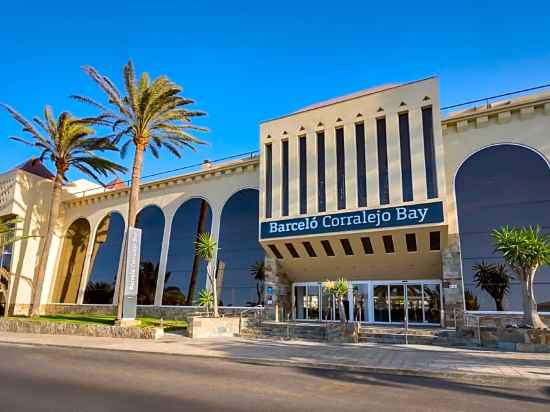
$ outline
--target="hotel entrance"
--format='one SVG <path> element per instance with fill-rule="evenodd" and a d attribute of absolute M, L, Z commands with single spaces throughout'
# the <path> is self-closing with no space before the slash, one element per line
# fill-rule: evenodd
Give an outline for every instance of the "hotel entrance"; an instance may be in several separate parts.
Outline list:
<path fill-rule="evenodd" d="M 441 321 L 441 285 L 439 281 L 433 280 L 421 280 L 419 281 L 353 281 L 347 298 L 344 302 L 347 319 L 356 322 L 382 324 L 404 324 L 406 319 L 410 325 L 439 325 Z M 333 297 L 324 293 L 321 282 L 306 282 L 293 284 L 293 302 L 295 319 L 306 321 L 339 321 L 339 314 L 337 305 Z"/>

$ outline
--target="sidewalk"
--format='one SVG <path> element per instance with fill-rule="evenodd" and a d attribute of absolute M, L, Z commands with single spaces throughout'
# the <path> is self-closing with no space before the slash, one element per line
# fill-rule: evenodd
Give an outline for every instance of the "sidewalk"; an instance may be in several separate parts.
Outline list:
<path fill-rule="evenodd" d="M 200 357 L 223 358 L 235 361 L 266 365 L 309 367 L 339 369 L 354 371 L 383 372 L 432 377 L 487 384 L 525 384 L 550 385 L 550 354 L 501 352 L 419 345 L 388 345 L 371 343 L 359 344 L 330 344 L 313 342 L 234 338 L 230 339 L 214 339 L 194 340 L 181 336 L 170 334 L 156 341 L 113 338 L 100 338 L 77 336 L 45 335 L 13 333 L 0 333 L 0 344 L 14 344 L 47 345 L 72 348 L 126 351 Z"/>

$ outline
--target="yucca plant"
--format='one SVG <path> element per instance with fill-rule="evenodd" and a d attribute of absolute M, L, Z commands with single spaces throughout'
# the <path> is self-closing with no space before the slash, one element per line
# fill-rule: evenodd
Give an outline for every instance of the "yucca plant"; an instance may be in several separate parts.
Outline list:
<path fill-rule="evenodd" d="M 495 245 L 495 251 L 501 253 L 506 263 L 510 266 L 517 276 L 521 283 L 522 288 L 523 314 L 523 326 L 540 329 L 546 329 L 548 328 L 541 319 L 538 313 L 534 292 L 534 278 L 538 269 L 542 266 L 550 264 L 550 243 L 547 235 L 542 233 L 539 226 L 535 227 L 517 228 L 505 226 L 499 230 L 493 230 L 492 235 Z"/>
<path fill-rule="evenodd" d="M 51 202 L 49 212 L 46 231 L 35 277 L 35 287 L 30 312 L 31 316 L 38 316 L 46 267 L 55 227 L 61 204 L 62 185 L 67 181 L 67 172 L 73 168 L 79 170 L 86 175 L 99 182 L 99 177 L 106 177 L 113 173 L 126 171 L 125 167 L 97 155 L 99 153 L 119 150 L 111 141 L 110 136 L 96 137 L 94 127 L 103 123 L 102 119 L 97 117 L 79 118 L 74 116 L 68 112 L 62 112 L 56 119 L 52 110 L 49 106 L 44 107 L 44 118 L 36 117 L 30 122 L 10 106 L 3 104 L 10 115 L 22 126 L 22 130 L 29 136 L 30 140 L 16 136 L 10 138 L 36 148 L 40 151 L 39 161 L 49 160 L 55 166 L 55 177 L 53 182 Z"/>
<path fill-rule="evenodd" d="M 205 308 L 207 315 L 209 315 L 211 307 L 212 308 L 213 308 L 214 302 L 214 295 L 211 290 L 206 289 L 202 289 L 199 293 L 198 300 L 198 305 Z"/>
<path fill-rule="evenodd" d="M 324 292 L 334 297 L 338 305 L 340 322 L 344 325 L 347 321 L 344 305 L 344 300 L 348 295 L 350 288 L 350 284 L 345 278 L 341 278 L 336 281 L 325 281 L 322 285 Z"/>
<path fill-rule="evenodd" d="M 474 280 L 477 287 L 485 291 L 494 299 L 497 311 L 504 311 L 503 302 L 505 295 L 509 293 L 510 289 L 510 283 L 511 279 L 506 270 L 505 264 L 490 264 L 483 261 L 473 266 L 474 276 Z"/>
<path fill-rule="evenodd" d="M 219 317 L 218 306 L 216 270 L 213 260 L 216 253 L 217 246 L 217 242 L 213 239 L 209 233 L 200 233 L 195 244 L 197 255 L 207 263 L 207 277 L 209 281 L 210 289 L 213 295 L 213 317 Z"/>
<path fill-rule="evenodd" d="M 186 108 L 195 101 L 181 96 L 182 88 L 165 76 L 160 76 L 151 81 L 149 75 L 145 71 L 137 80 L 131 59 L 123 68 L 124 92 L 121 92 L 111 80 L 90 66 L 85 66 L 84 71 L 106 95 L 109 105 L 104 105 L 88 97 L 73 94 L 72 98 L 90 105 L 99 110 L 99 116 L 105 124 L 112 128 L 114 135 L 114 143 L 121 146 L 121 157 L 125 156 L 131 145 L 134 149 L 134 154 L 129 201 L 128 227 L 135 227 L 139 200 L 140 181 L 145 151 L 149 150 L 154 157 L 159 158 L 159 149 L 164 148 L 177 157 L 181 157 L 181 149 L 185 147 L 195 150 L 195 145 L 205 143 L 191 135 L 189 131 L 206 131 L 206 129 L 190 123 L 193 118 L 204 116 L 204 112 Z M 118 299 L 118 318 L 122 318 L 123 287 L 120 287 Z M 124 285 L 124 271 L 123 269 L 120 285 Z"/>

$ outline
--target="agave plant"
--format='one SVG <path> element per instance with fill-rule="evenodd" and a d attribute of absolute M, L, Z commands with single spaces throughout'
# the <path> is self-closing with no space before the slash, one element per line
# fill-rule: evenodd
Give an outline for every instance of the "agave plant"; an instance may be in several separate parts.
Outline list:
<path fill-rule="evenodd" d="M 198 300 L 198 304 L 200 307 L 204 307 L 206 309 L 207 315 L 209 315 L 211 307 L 212 309 L 214 305 L 214 295 L 211 290 L 205 289 L 204 289 L 199 292 Z"/>
<path fill-rule="evenodd" d="M 67 174 L 70 169 L 76 169 L 100 183 L 99 178 L 106 177 L 110 174 L 127 171 L 125 167 L 97 155 L 99 153 L 119 150 L 111 141 L 111 136 L 96 137 L 94 127 L 103 124 L 103 120 L 97 117 L 79 118 L 67 112 L 62 112 L 56 120 L 51 108 L 46 106 L 44 110 L 44 118 L 34 117 L 32 123 L 11 107 L 4 104 L 5 109 L 22 127 L 22 131 L 29 135 L 31 140 L 12 135 L 12 139 L 37 148 L 40 152 L 39 161 L 50 160 L 56 171 L 53 183 L 51 201 L 46 231 L 35 277 L 35 285 L 30 314 L 38 317 L 44 278 L 55 227 L 58 217 L 61 204 L 62 185 L 67 181 Z"/>

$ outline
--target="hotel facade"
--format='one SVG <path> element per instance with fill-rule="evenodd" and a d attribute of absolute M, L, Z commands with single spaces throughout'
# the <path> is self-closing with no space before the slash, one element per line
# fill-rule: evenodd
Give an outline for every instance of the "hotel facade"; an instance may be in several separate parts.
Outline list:
<path fill-rule="evenodd" d="M 142 233 L 138 302 L 140 310 L 175 314 L 190 311 L 200 290 L 207 287 L 205 265 L 193 252 L 197 233 L 208 232 L 217 240 L 216 269 L 221 305 L 234 308 L 264 305 L 278 320 L 331 321 L 339 319 L 333 300 L 323 292 L 322 281 L 344 278 L 353 284 L 345 303 L 348 320 L 373 323 L 451 325 L 464 311 L 495 312 L 495 300 L 475 284 L 475 265 L 483 263 L 499 264 L 503 261 L 493 252 L 490 231 L 505 225 L 550 227 L 550 93 L 524 95 L 442 114 L 437 77 L 407 83 L 388 85 L 319 103 L 261 124 L 258 153 L 219 162 L 207 162 L 198 170 L 142 184 L 138 220 Z M 43 311 L 113 309 L 113 292 L 117 289 L 129 191 L 120 181 L 103 188 L 81 179 L 65 186 L 62 208 L 51 250 L 42 297 Z M 21 218 L 21 230 L 31 236 L 43 235 L 51 188 L 51 176 L 41 163 L 30 161 L 0 175 L 0 216 Z M 42 238 L 33 236 L 3 249 L 1 265 L 17 275 L 10 286 L 10 311 L 17 314 L 27 312 Z M 539 311 L 550 315 L 550 269 L 541 268 L 534 284 Z M 504 301 L 504 314 L 521 311 L 520 283 L 514 279 Z"/>

